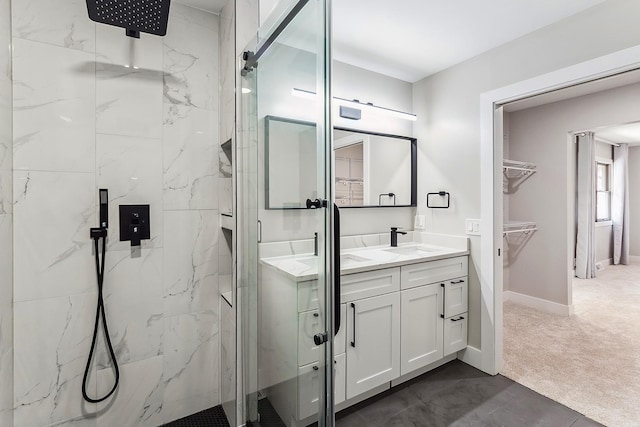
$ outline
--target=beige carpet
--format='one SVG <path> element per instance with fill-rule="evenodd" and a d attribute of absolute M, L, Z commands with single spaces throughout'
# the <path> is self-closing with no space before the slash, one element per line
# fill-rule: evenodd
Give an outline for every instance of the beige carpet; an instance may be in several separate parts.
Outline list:
<path fill-rule="evenodd" d="M 640 263 L 635 262 L 631 265 L 610 267 L 598 272 L 597 279 L 585 280 L 575 279 L 573 285 L 575 315 L 568 317 L 548 314 L 507 302 L 504 307 L 504 366 L 502 374 L 605 425 L 612 427 L 640 426 Z"/>

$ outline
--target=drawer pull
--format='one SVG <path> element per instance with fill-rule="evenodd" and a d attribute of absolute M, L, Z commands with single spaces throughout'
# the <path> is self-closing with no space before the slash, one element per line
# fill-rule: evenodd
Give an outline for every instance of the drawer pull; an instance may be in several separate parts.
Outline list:
<path fill-rule="evenodd" d="M 318 316 L 319 318 L 319 313 L 315 312 L 317 313 L 313 313 L 313 316 L 317 318 Z"/>
<path fill-rule="evenodd" d="M 451 281 L 451 284 L 457 284 L 464 283 L 464 281 L 465 280 L 461 279 L 456 281 Z"/>
<path fill-rule="evenodd" d="M 456 322 L 462 320 L 464 320 L 464 318 L 465 317 L 461 316 L 457 319 L 451 319 L 452 322 Z"/>
<path fill-rule="evenodd" d="M 351 346 L 355 348 L 356 347 L 355 343 L 356 339 L 356 308 L 355 303 L 352 303 L 350 304 L 353 309 L 353 336 L 352 334 L 353 339 L 350 344 Z"/>
<path fill-rule="evenodd" d="M 317 366 L 313 366 L 313 370 L 316 371 L 320 370 L 319 369 L 319 367 Z"/>

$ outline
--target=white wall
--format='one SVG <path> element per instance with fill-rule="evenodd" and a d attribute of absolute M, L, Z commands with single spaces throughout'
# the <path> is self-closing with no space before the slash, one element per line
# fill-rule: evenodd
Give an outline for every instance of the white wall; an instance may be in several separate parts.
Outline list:
<path fill-rule="evenodd" d="M 567 246 L 574 246 L 573 227 L 566 218 L 574 218 L 574 210 L 566 211 L 567 200 L 575 201 L 575 143 L 567 139 L 569 132 L 640 120 L 640 106 L 637 101 L 640 94 L 640 84 L 635 84 L 516 112 L 510 114 L 510 155 L 515 158 L 536 163 L 539 171 L 525 182 L 518 191 L 509 198 L 511 218 L 536 221 L 539 229 L 524 246 L 518 256 L 510 265 L 510 290 L 565 305 L 570 304 L 568 290 L 571 277 L 568 273 L 568 265 L 573 257 L 573 251 L 567 252 Z M 602 259 L 608 259 L 610 235 L 609 227 L 596 227 L 597 241 L 604 253 L 597 254 Z M 610 147 L 599 151 L 600 155 L 612 157 Z"/>
<path fill-rule="evenodd" d="M 637 17 L 640 12 L 640 3 L 634 0 L 609 1 L 438 73 L 414 84 L 414 112 L 419 118 L 414 130 L 419 140 L 419 213 L 428 214 L 427 230 L 460 235 L 464 233 L 464 219 L 480 217 L 480 97 L 481 93 L 635 45 L 640 42 L 640 28 L 637 24 Z M 480 267 L 480 239 L 474 236 L 471 240 L 471 258 L 469 343 L 480 348 L 480 312 L 486 308 L 480 296 L 480 284 L 476 270 Z M 452 193 L 453 209 L 429 213 L 425 207 L 425 194 L 432 189 L 444 189 Z"/>
<path fill-rule="evenodd" d="M 629 193 L 630 215 L 630 256 L 640 256 L 640 146 L 629 146 Z"/>

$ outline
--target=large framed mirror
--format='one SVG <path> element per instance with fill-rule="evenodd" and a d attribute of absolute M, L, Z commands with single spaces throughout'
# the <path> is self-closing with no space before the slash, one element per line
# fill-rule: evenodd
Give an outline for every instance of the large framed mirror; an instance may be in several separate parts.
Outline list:
<path fill-rule="evenodd" d="M 341 208 L 395 207 L 415 207 L 417 202 L 417 138 L 344 128 L 334 128 L 335 202 Z M 308 160 L 316 157 L 316 128 L 314 123 L 273 116 L 265 116 L 265 209 L 306 209 L 306 199 L 315 199 L 317 170 L 300 170 L 295 165 L 316 163 Z"/>

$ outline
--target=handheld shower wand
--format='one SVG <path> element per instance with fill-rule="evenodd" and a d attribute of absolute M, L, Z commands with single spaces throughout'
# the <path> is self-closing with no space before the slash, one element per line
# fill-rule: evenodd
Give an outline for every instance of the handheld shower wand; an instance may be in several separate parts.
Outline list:
<path fill-rule="evenodd" d="M 100 211 L 99 215 L 100 219 L 100 227 L 90 228 L 90 236 L 94 241 L 95 259 L 98 290 L 98 295 L 96 313 L 93 335 L 91 346 L 83 378 L 82 389 L 82 394 L 85 400 L 91 403 L 98 403 L 103 401 L 110 397 L 117 389 L 119 382 L 119 369 L 115 353 L 110 339 L 104 306 L 103 293 L 103 287 L 105 266 L 106 246 L 106 242 L 108 223 L 108 189 L 99 189 L 99 195 Z M 97 336 L 100 320 L 102 316 L 102 322 L 105 339 L 113 365 L 115 373 L 115 381 L 113 387 L 105 396 L 94 399 L 88 396 L 86 389 L 87 385 L 88 376 L 97 341 Z M 99 243 L 102 238 L 102 254 L 100 258 L 100 247 Z"/>

